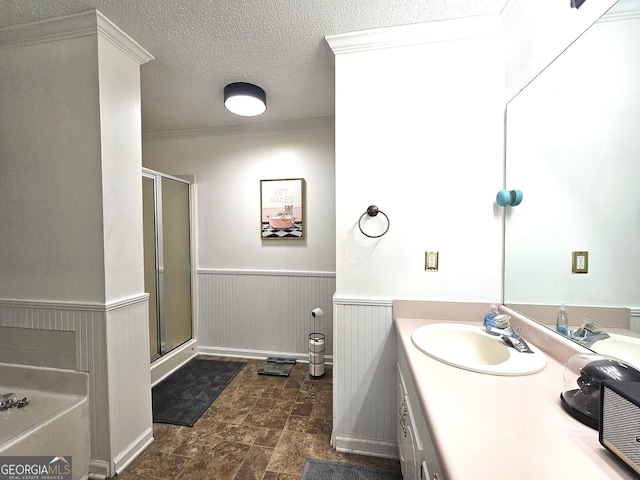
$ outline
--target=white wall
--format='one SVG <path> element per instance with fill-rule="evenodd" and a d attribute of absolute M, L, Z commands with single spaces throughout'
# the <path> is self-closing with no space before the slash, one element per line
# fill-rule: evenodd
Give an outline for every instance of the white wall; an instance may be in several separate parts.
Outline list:
<path fill-rule="evenodd" d="M 112 474 L 120 471 L 152 441 L 151 387 L 149 369 L 149 332 L 147 296 L 144 292 L 144 279 L 141 170 L 142 160 L 140 89 L 140 65 L 143 61 L 123 49 L 123 45 L 103 35 L 98 35 L 99 100 L 100 100 L 102 231 L 104 250 L 105 304 L 124 303 L 114 308 L 107 308 L 105 320 L 105 333 L 108 397 L 97 402 L 98 408 L 103 409 L 108 406 L 109 432 L 109 470 Z M 105 28 L 111 26 L 105 21 Z"/>
<path fill-rule="evenodd" d="M 336 58 L 336 294 L 334 298 L 334 445 L 338 450 L 397 456 L 394 397 L 396 350 L 391 300 L 402 299 L 488 303 L 501 297 L 502 233 L 502 212 L 494 203 L 496 193 L 502 186 L 505 62 L 501 20 L 497 16 L 449 21 L 327 38 Z M 376 204 L 390 219 L 389 233 L 376 240 L 364 237 L 356 223 L 369 204 Z M 425 272 L 425 251 L 439 251 L 439 272 Z M 384 224 L 364 225 L 365 231 L 380 231 Z"/>
<path fill-rule="evenodd" d="M 69 301 L 104 301 L 104 269 L 102 233 L 101 176 L 98 88 L 97 43 L 94 37 L 79 37 L 67 41 L 0 49 L 0 104 L 2 108 L 0 119 L 0 221 L 3 238 L 0 242 L 0 298 Z"/>
<path fill-rule="evenodd" d="M 295 125 L 226 130 L 200 136 L 173 136 L 144 140 L 144 166 L 171 174 L 196 174 L 197 236 L 197 333 L 200 353 L 262 357 L 284 355 L 301 359 L 308 358 L 307 336 L 310 330 L 310 310 L 320 306 L 326 314 L 316 322 L 316 330 L 327 335 L 326 354 L 329 361 L 332 353 L 332 318 L 331 299 L 335 290 L 335 227 L 334 136 L 333 119 L 319 119 Z M 304 178 L 306 182 L 306 202 L 305 239 L 262 240 L 260 233 L 260 179 Z"/>
<path fill-rule="evenodd" d="M 139 65 L 153 58 L 95 10 L 42 23 L 14 27 L 0 31 L 0 100 L 3 107 L 0 125 L 0 222 L 3 226 L 0 244 L 0 325 L 9 328 L 71 331 L 75 344 L 75 369 L 89 372 L 91 427 L 91 472 L 101 476 L 112 476 L 152 441 L 151 399 L 149 369 L 147 298 L 143 282 L 140 109 Z M 13 360 L 32 364 L 31 358 Z"/>
<path fill-rule="evenodd" d="M 197 192 L 198 257 L 197 266 L 201 269 L 236 269 L 334 272 L 335 266 L 335 194 L 334 183 L 333 118 L 306 123 L 304 128 L 294 128 L 259 131 L 229 131 L 194 137 L 172 137 L 145 139 L 143 147 L 143 163 L 145 167 L 171 174 L 196 174 Z M 302 240 L 262 240 L 260 236 L 260 179 L 301 178 L 306 179 L 306 238 Z"/>
<path fill-rule="evenodd" d="M 337 296 L 350 298 L 419 299 L 450 301 L 490 301 L 501 298 L 501 211 L 494 204 L 495 195 L 502 186 L 504 62 L 501 35 L 495 35 L 469 40 L 456 40 L 338 55 L 336 59 L 336 210 Z M 369 204 L 376 204 L 391 219 L 388 234 L 375 241 L 364 237 L 356 224 Z M 424 263 L 426 250 L 439 252 L 439 272 L 425 272 Z M 448 24 L 456 32 L 456 20 Z M 500 29 L 494 21 L 488 28 Z"/>
<path fill-rule="evenodd" d="M 105 302 L 111 302 L 144 292 L 143 238 L 142 229 L 142 186 L 139 178 L 142 158 L 140 87 L 140 70 L 138 61 L 129 56 L 124 56 L 120 47 L 99 36 L 100 105 L 102 200 L 102 221 L 104 253 Z"/>

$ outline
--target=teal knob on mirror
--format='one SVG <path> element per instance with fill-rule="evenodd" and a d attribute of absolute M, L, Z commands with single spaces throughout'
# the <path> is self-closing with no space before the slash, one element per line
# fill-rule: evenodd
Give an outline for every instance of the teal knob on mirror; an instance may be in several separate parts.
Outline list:
<path fill-rule="evenodd" d="M 504 207 L 508 206 L 511 200 L 511 195 L 509 191 L 507 190 L 500 190 L 497 195 L 496 197 L 496 201 L 499 206 Z"/>
<path fill-rule="evenodd" d="M 523 196 L 522 192 L 519 190 L 513 190 L 509 193 L 511 194 L 511 198 L 510 205 L 512 206 L 516 206 L 520 204 L 522 202 Z"/>
<path fill-rule="evenodd" d="M 503 207 L 510 206 L 517 206 L 522 202 L 523 196 L 522 192 L 519 190 L 511 190 L 511 191 L 503 189 L 499 191 L 496 197 L 496 202 L 499 206 Z"/>

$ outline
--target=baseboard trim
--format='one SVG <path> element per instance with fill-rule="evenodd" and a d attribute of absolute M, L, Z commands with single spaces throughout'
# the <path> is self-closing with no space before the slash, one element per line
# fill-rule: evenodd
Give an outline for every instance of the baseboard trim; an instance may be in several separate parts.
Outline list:
<path fill-rule="evenodd" d="M 341 436 L 334 437 L 334 446 L 335 450 L 341 453 L 350 453 L 384 458 L 395 459 L 399 459 L 398 447 L 396 443 Z"/>
<path fill-rule="evenodd" d="M 198 343 L 196 339 L 192 339 L 179 347 L 178 347 L 168 354 L 158 359 L 152 363 L 150 371 L 151 375 L 151 386 L 153 387 L 182 366 L 189 360 L 197 355 L 198 351 Z"/>
<path fill-rule="evenodd" d="M 301 353 L 282 352 L 258 350 L 246 349 L 237 349 L 224 347 L 198 346 L 198 354 L 205 355 L 219 356 L 239 358 L 255 359 L 262 360 L 271 357 L 280 357 L 293 358 L 302 363 L 308 363 L 309 359 L 308 353 L 301 354 Z M 325 364 L 332 364 L 333 359 L 332 355 L 325 355 Z"/>
<path fill-rule="evenodd" d="M 89 464 L 89 473 L 88 477 L 94 479 L 109 478 L 111 475 L 109 462 L 104 461 L 100 460 L 92 459 Z"/>
<path fill-rule="evenodd" d="M 142 433 L 127 449 L 119 454 L 113 461 L 115 474 L 119 474 L 153 442 L 153 429 L 151 426 Z"/>

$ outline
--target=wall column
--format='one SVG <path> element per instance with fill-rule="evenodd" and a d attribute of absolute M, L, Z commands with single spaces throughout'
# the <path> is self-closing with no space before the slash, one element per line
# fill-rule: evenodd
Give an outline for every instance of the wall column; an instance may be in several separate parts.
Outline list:
<path fill-rule="evenodd" d="M 110 477 L 119 471 L 153 440 L 149 373 L 147 296 L 144 292 L 143 265 L 141 164 L 140 65 L 154 58 L 94 9 L 82 14 L 0 30 L 0 105 L 0 222 L 3 226 L 0 248 L 0 322 L 2 326 L 74 331 L 76 338 L 76 369 L 90 372 L 91 422 L 92 437 L 90 471 Z"/>

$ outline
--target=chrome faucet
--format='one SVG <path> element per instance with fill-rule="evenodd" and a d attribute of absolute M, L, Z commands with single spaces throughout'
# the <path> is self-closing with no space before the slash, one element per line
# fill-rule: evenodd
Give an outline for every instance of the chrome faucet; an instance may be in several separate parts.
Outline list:
<path fill-rule="evenodd" d="M 584 319 L 583 323 L 580 327 L 573 331 L 570 331 L 570 337 L 574 340 L 583 345 L 587 346 L 591 345 L 597 341 L 609 338 L 611 337 L 607 333 L 603 331 L 601 325 L 589 319 Z"/>
<path fill-rule="evenodd" d="M 589 334 L 585 336 L 581 337 L 571 337 L 579 343 L 585 345 L 590 345 L 594 343 L 599 340 L 610 338 L 609 334 L 603 332 L 596 334 Z"/>
<path fill-rule="evenodd" d="M 513 329 L 509 326 L 502 328 L 485 324 L 485 330 L 488 334 L 496 336 L 508 336 L 516 339 L 520 339 L 520 329 L 517 334 Z"/>
<path fill-rule="evenodd" d="M 521 336 L 521 328 L 519 327 L 516 334 L 510 326 L 509 319 L 511 318 L 507 315 L 500 315 L 493 318 L 485 318 L 484 322 L 485 332 L 491 335 L 499 336 L 506 344 L 523 353 L 533 353 L 525 340 Z"/>
<path fill-rule="evenodd" d="M 25 397 L 19 400 L 15 393 L 8 393 L 0 396 L 0 411 L 4 411 L 14 407 L 21 408 L 25 407 L 30 401 Z"/>
<path fill-rule="evenodd" d="M 499 335 L 501 336 L 507 334 L 511 335 L 515 335 L 513 331 L 510 327 L 510 315 L 496 315 L 492 317 L 485 316 L 483 324 L 485 328 L 486 333 L 493 335 Z"/>

